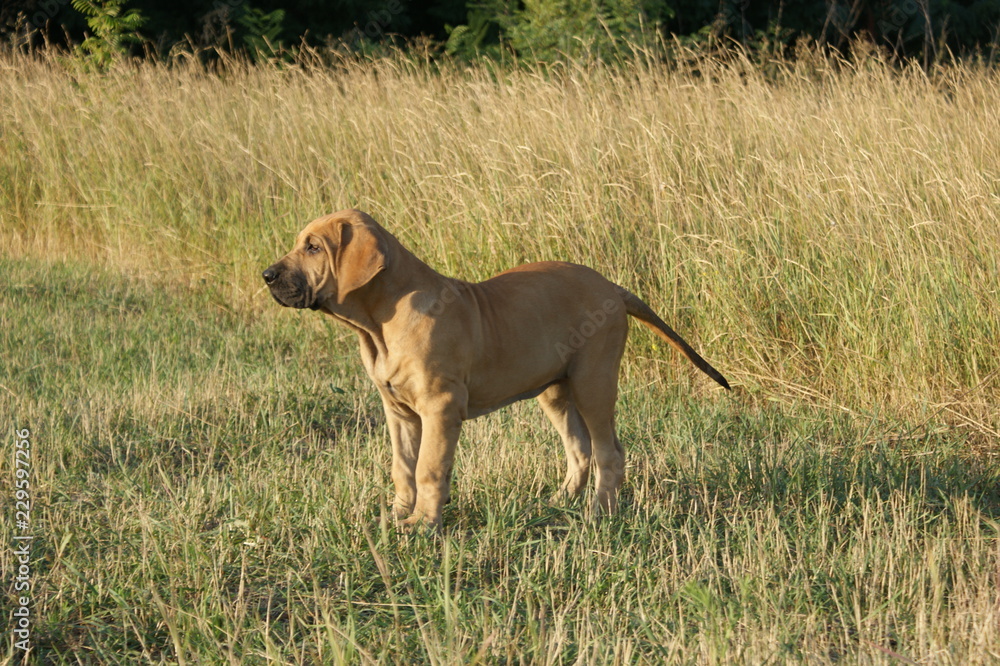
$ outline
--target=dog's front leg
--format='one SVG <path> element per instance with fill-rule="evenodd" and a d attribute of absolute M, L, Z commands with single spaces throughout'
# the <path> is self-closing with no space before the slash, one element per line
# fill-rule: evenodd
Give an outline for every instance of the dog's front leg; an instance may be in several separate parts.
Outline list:
<path fill-rule="evenodd" d="M 451 476 L 455 453 L 462 422 L 462 406 L 452 399 L 428 410 L 421 412 L 421 435 L 419 453 L 416 468 L 416 501 L 412 515 L 403 522 L 411 526 L 422 523 L 432 526 L 440 526 L 443 506 L 449 501 Z"/>
<path fill-rule="evenodd" d="M 416 481 L 416 471 L 421 439 L 421 420 L 415 413 L 400 413 L 396 407 L 384 401 L 384 407 L 392 445 L 392 469 L 391 473 L 395 489 L 393 512 L 395 519 L 401 520 L 411 515 L 415 506 L 417 494 Z"/>

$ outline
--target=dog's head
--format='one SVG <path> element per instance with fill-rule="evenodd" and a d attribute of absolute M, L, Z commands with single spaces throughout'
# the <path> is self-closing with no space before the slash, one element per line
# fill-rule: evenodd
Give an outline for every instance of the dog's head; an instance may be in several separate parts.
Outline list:
<path fill-rule="evenodd" d="M 381 229 L 373 219 L 360 211 L 347 210 L 322 217 L 310 222 L 299 234 L 291 251 L 264 271 L 262 276 L 276 301 L 286 307 L 318 309 L 322 308 L 335 309 L 349 294 L 366 285 L 386 267 L 387 242 Z"/>

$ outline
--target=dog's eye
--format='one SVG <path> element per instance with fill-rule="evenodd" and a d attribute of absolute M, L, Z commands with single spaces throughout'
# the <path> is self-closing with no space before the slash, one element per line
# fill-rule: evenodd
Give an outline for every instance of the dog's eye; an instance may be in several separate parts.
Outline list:
<path fill-rule="evenodd" d="M 311 243 L 307 243 L 305 249 L 308 254 L 315 254 L 320 251 L 320 247 Z"/>

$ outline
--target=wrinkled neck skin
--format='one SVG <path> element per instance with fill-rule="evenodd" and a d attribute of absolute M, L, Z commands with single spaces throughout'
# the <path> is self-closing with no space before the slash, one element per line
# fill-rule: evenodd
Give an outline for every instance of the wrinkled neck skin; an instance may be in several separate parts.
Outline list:
<path fill-rule="evenodd" d="M 342 303 L 337 303 L 332 299 L 324 303 L 319 309 L 342 322 L 359 334 L 363 355 L 366 365 L 378 357 L 388 355 L 382 328 L 396 316 L 396 303 L 401 294 L 412 294 L 416 292 L 436 293 L 441 290 L 442 283 L 452 281 L 438 273 L 414 255 L 390 235 L 386 233 L 387 241 L 386 266 L 391 268 L 380 272 L 367 284 L 345 296 Z"/>

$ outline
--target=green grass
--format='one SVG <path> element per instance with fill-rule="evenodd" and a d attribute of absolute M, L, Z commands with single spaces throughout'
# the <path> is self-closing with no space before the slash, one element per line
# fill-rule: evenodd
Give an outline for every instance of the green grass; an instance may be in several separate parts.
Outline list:
<path fill-rule="evenodd" d="M 33 264 L 7 260 L 0 266 L 12 285 L 4 296 L 3 347 L 23 352 L 5 357 L 6 403 L 20 426 L 31 425 L 35 447 L 35 647 L 47 661 L 297 663 L 353 661 L 667 662 L 880 661 L 879 645 L 934 661 L 987 661 L 995 650 L 998 484 L 996 466 L 967 456 L 962 435 L 944 431 L 894 443 L 890 433 L 825 409 L 774 404 L 748 408 L 731 399 L 698 400 L 673 392 L 625 385 L 619 421 L 629 448 L 629 478 L 620 514 L 595 526 L 571 508 L 551 508 L 542 501 L 559 483 L 560 444 L 530 403 L 468 425 L 458 465 L 456 493 L 442 538 L 400 537 L 386 525 L 388 447 L 375 394 L 365 383 L 349 338 L 333 345 L 338 330 L 296 313 L 266 325 L 226 313 L 212 287 L 174 290 L 73 263 Z"/>
<path fill-rule="evenodd" d="M 898 663 L 985 664 L 1000 660 L 1000 472 L 997 468 L 998 178 L 997 74 L 976 68 L 894 73 L 876 57 L 850 66 L 821 61 L 783 66 L 782 77 L 702 63 L 711 78 L 657 69 L 433 70 L 404 58 L 332 68 L 232 68 L 216 76 L 182 66 L 142 65 L 101 76 L 8 55 L 0 62 L 0 87 L 19 94 L 0 103 L 0 412 L 8 427 L 32 429 L 33 643 L 36 663 Z M 288 247 L 297 228 L 319 213 L 354 205 L 367 210 L 444 273 L 478 279 L 522 261 L 561 258 L 589 264 L 641 294 L 738 387 L 726 395 L 635 326 L 623 366 L 618 421 L 629 463 L 620 513 L 596 524 L 583 518 L 580 506 L 548 506 L 565 464 L 558 437 L 532 402 L 466 424 L 441 536 L 399 536 L 388 522 L 390 447 L 377 394 L 364 375 L 353 335 L 315 313 L 283 310 L 262 289 L 258 272 Z M 12 455 L 4 454 L 0 474 L 13 494 Z M 9 618 L 17 595 L 8 581 L 0 611 Z M 19 657 L 7 631 L 0 656 L 11 663 Z M 16 569 L 10 547 L 0 551 L 3 572 Z M 3 520 L 0 541 L 12 544 L 13 522 Z"/>

